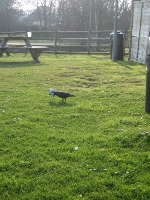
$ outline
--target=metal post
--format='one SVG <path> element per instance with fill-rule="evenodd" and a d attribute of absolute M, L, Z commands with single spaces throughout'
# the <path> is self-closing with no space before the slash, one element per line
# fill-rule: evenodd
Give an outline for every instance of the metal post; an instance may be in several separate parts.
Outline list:
<path fill-rule="evenodd" d="M 88 31 L 88 55 L 90 55 L 90 28 Z"/>
<path fill-rule="evenodd" d="M 149 39 L 149 44 L 147 56 L 146 63 L 146 72 L 147 70 L 146 75 L 146 90 L 145 105 L 145 112 L 149 113 L 150 115 L 150 36 Z"/>
<path fill-rule="evenodd" d="M 54 54 L 58 53 L 57 52 L 57 48 L 56 50 L 57 46 L 57 29 L 55 29 L 54 42 Z"/>
<path fill-rule="evenodd" d="M 91 0 L 90 0 L 89 5 L 89 30 L 91 30 Z"/>
<path fill-rule="evenodd" d="M 147 69 L 146 78 L 146 91 L 145 106 L 145 112 L 149 113 L 150 115 L 150 55 L 147 55 L 147 63 L 146 64 L 147 66 L 146 71 Z"/>
<path fill-rule="evenodd" d="M 98 33 L 97 30 L 98 32 L 97 20 L 97 16 L 96 7 L 97 3 L 96 0 L 95 1 L 95 28 L 96 34 L 96 38 L 98 38 Z"/>
<path fill-rule="evenodd" d="M 91 0 L 89 0 L 89 23 L 88 36 L 88 55 L 90 55 L 90 39 L 91 25 Z"/>
<path fill-rule="evenodd" d="M 113 50 L 112 55 L 112 59 L 115 63 L 117 60 L 117 21 L 118 13 L 117 15 L 118 11 L 118 0 L 116 0 L 115 5 L 115 12 L 114 25 L 114 29 L 113 44 Z"/>

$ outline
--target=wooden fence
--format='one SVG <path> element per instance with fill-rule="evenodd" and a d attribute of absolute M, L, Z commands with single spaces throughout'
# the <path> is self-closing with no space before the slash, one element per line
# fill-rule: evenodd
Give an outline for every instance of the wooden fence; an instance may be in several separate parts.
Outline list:
<path fill-rule="evenodd" d="M 110 43 L 110 35 L 113 31 L 114 30 L 94 31 L 89 31 L 91 30 L 85 31 L 61 31 L 56 30 L 52 31 L 32 31 L 32 35 L 30 40 L 33 46 L 38 45 L 44 45 L 48 46 L 46 53 L 63 54 L 72 54 L 74 53 L 79 54 L 77 53 L 82 54 L 81 53 L 90 55 L 91 54 L 99 54 L 97 53 L 106 54 L 110 54 L 111 50 Z M 27 32 L 15 31 L 17 32 L 0 32 L 0 38 L 7 35 L 11 36 L 15 36 L 22 35 L 27 36 Z M 12 45 L 14 48 L 21 45 L 21 43 L 17 44 L 18 43 L 11 43 L 8 45 Z M 124 38 L 127 38 L 127 33 L 128 32 L 124 31 Z"/>

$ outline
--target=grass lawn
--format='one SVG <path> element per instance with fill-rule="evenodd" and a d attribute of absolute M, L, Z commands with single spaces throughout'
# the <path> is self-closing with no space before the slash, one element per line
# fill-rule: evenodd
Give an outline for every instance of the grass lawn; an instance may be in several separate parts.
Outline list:
<path fill-rule="evenodd" d="M 42 54 L 40 57 L 41 64 L 35 64 L 29 54 L 25 57 L 21 54 L 13 54 L 9 57 L 4 56 L 0 60 L 0 200 L 7 200 L 104 200 L 150 200 L 150 128 L 150 115 L 145 113 L 145 91 L 146 73 L 145 66 L 125 60 L 125 61 L 112 62 L 107 56 L 95 55 L 56 55 Z M 59 97 L 49 97 L 48 92 L 51 87 L 56 90 L 68 92 L 76 96 L 68 99 L 63 103 Z"/>

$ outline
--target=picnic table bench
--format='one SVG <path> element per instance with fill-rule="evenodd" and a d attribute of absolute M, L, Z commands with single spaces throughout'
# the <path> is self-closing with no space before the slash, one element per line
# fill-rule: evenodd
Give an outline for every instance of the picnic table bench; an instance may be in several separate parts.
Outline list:
<path fill-rule="evenodd" d="M 21 47 L 20 48 L 24 49 L 28 49 L 33 59 L 36 63 L 39 63 L 39 59 L 38 59 L 41 53 L 49 47 L 45 46 L 32 46 L 32 44 L 30 42 L 29 37 L 21 36 L 6 36 L 8 37 L 3 37 L 2 40 L 0 47 L 0 58 L 4 52 L 10 49 L 9 48 L 9 47 L 6 46 L 8 41 L 11 40 L 24 40 L 24 41 L 26 45 L 27 46 Z"/>
<path fill-rule="evenodd" d="M 3 54 L 5 50 L 6 52 L 6 49 L 9 47 L 0 47 L 0 58 Z"/>

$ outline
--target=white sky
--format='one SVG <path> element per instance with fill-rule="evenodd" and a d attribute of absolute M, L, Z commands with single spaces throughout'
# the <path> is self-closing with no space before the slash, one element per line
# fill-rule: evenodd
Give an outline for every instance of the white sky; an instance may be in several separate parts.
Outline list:
<path fill-rule="evenodd" d="M 27 3 L 29 4 L 24 4 L 24 6 L 20 6 L 20 10 L 21 9 L 25 11 L 31 11 L 36 7 L 32 6 L 32 4 Z M 126 1 L 130 3 L 132 3 L 132 0 L 125 0 Z M 23 0 L 18 0 L 19 3 L 20 1 L 23 5 Z M 122 0 L 118 0 L 118 3 L 122 1 L 124 0 Z"/>
<path fill-rule="evenodd" d="M 34 9 L 35 8 L 32 4 L 28 3 L 29 4 L 23 3 L 23 0 L 17 0 L 17 2 L 19 2 L 17 5 L 18 6 L 20 2 L 21 4 L 23 6 L 19 6 L 19 9 L 26 11 L 30 11 Z"/>

